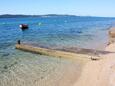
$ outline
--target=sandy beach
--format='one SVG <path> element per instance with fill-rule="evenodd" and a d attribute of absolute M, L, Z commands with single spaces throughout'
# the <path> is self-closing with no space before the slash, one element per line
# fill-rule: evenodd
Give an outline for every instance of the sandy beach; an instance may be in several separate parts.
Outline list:
<path fill-rule="evenodd" d="M 105 50 L 107 51 L 114 52 L 112 53 L 107 54 L 103 55 L 100 55 L 101 59 L 96 61 L 89 61 L 85 66 L 83 69 L 82 73 L 79 79 L 74 85 L 75 86 L 115 86 L 115 52 L 114 54 L 115 50 L 115 43 L 112 43 L 114 44 L 109 44 L 111 45 L 107 46 Z"/>

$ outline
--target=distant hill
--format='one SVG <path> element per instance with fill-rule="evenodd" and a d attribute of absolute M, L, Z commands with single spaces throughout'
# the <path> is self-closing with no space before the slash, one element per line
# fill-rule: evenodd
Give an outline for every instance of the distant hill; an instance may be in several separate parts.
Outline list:
<path fill-rule="evenodd" d="M 40 15 L 17 15 L 7 14 L 3 14 L 5 15 L 0 15 L 0 18 L 21 18 L 25 17 L 23 18 L 28 17 L 69 17 L 67 16 L 72 17 L 76 17 L 89 18 L 115 18 L 113 17 L 99 17 L 87 16 L 83 16 L 69 15 L 64 15 L 54 14 Z"/>
<path fill-rule="evenodd" d="M 64 17 L 69 16 L 75 16 L 73 15 L 61 15 L 53 14 L 41 15 L 17 15 L 7 14 L 3 14 L 5 15 L 0 15 L 0 18 L 17 18 L 30 17 L 51 17 L 49 16 L 55 17 L 60 16 Z"/>
<path fill-rule="evenodd" d="M 30 17 L 30 15 L 16 15 L 4 14 L 5 15 L 0 15 L 0 18 L 19 18 L 26 17 Z"/>

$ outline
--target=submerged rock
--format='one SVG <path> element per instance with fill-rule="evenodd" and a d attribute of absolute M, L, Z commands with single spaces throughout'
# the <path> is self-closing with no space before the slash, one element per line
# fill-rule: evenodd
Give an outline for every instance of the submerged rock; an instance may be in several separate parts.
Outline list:
<path fill-rule="evenodd" d="M 4 57 L 11 55 L 8 53 L 6 53 L 1 56 Z"/>
<path fill-rule="evenodd" d="M 8 66 L 6 65 L 2 68 L 7 69 L 8 69 Z"/>

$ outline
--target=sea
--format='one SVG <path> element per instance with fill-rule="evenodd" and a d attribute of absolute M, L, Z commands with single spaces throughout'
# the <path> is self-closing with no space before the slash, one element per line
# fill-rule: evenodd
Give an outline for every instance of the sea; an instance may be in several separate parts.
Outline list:
<path fill-rule="evenodd" d="M 79 74 L 82 67 L 82 66 L 80 62 L 74 62 L 70 60 L 62 58 L 55 58 L 50 56 L 40 55 L 19 50 L 15 49 L 15 45 L 19 39 L 20 41 L 21 39 L 21 43 L 31 44 L 31 45 L 44 47 L 49 48 L 58 49 L 76 47 L 91 49 L 104 50 L 108 42 L 108 31 L 111 27 L 115 26 L 115 18 L 105 17 L 98 17 L 82 16 L 59 15 L 55 16 L 44 16 L 34 17 L 34 16 L 18 18 L 14 17 L 15 18 L 0 18 L 0 86 L 65 86 L 70 86 L 70 82 L 74 83 L 71 81 L 75 75 L 72 73 L 80 75 Z M 28 24 L 29 28 L 29 29 L 22 31 L 19 27 L 20 24 Z M 67 83 L 63 83 L 62 79 L 64 79 L 66 78 L 68 79 L 64 81 Z M 72 70 L 73 72 L 69 71 Z"/>

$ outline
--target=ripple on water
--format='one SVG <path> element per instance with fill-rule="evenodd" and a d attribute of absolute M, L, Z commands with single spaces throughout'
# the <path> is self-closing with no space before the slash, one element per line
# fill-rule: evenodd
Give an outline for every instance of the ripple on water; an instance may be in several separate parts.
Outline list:
<path fill-rule="evenodd" d="M 57 58 L 46 56 L 33 54 L 20 52 L 17 55 L 17 60 L 16 58 L 12 58 L 6 66 L 6 63 L 3 67 L 5 71 L 6 72 L 0 73 L 0 86 L 34 86 L 32 85 L 37 86 L 64 86 L 62 85 L 70 86 L 70 81 L 72 84 L 74 80 L 72 79 L 77 79 L 82 67 L 82 64 L 79 62 L 75 63 L 77 62 L 70 60 L 61 58 Z M 63 81 L 64 79 L 66 83 L 63 83 Z M 23 55 L 21 56 L 19 55 L 23 53 Z M 69 81 L 67 80 L 70 79 Z M 76 73 L 76 77 L 75 75 Z"/>

